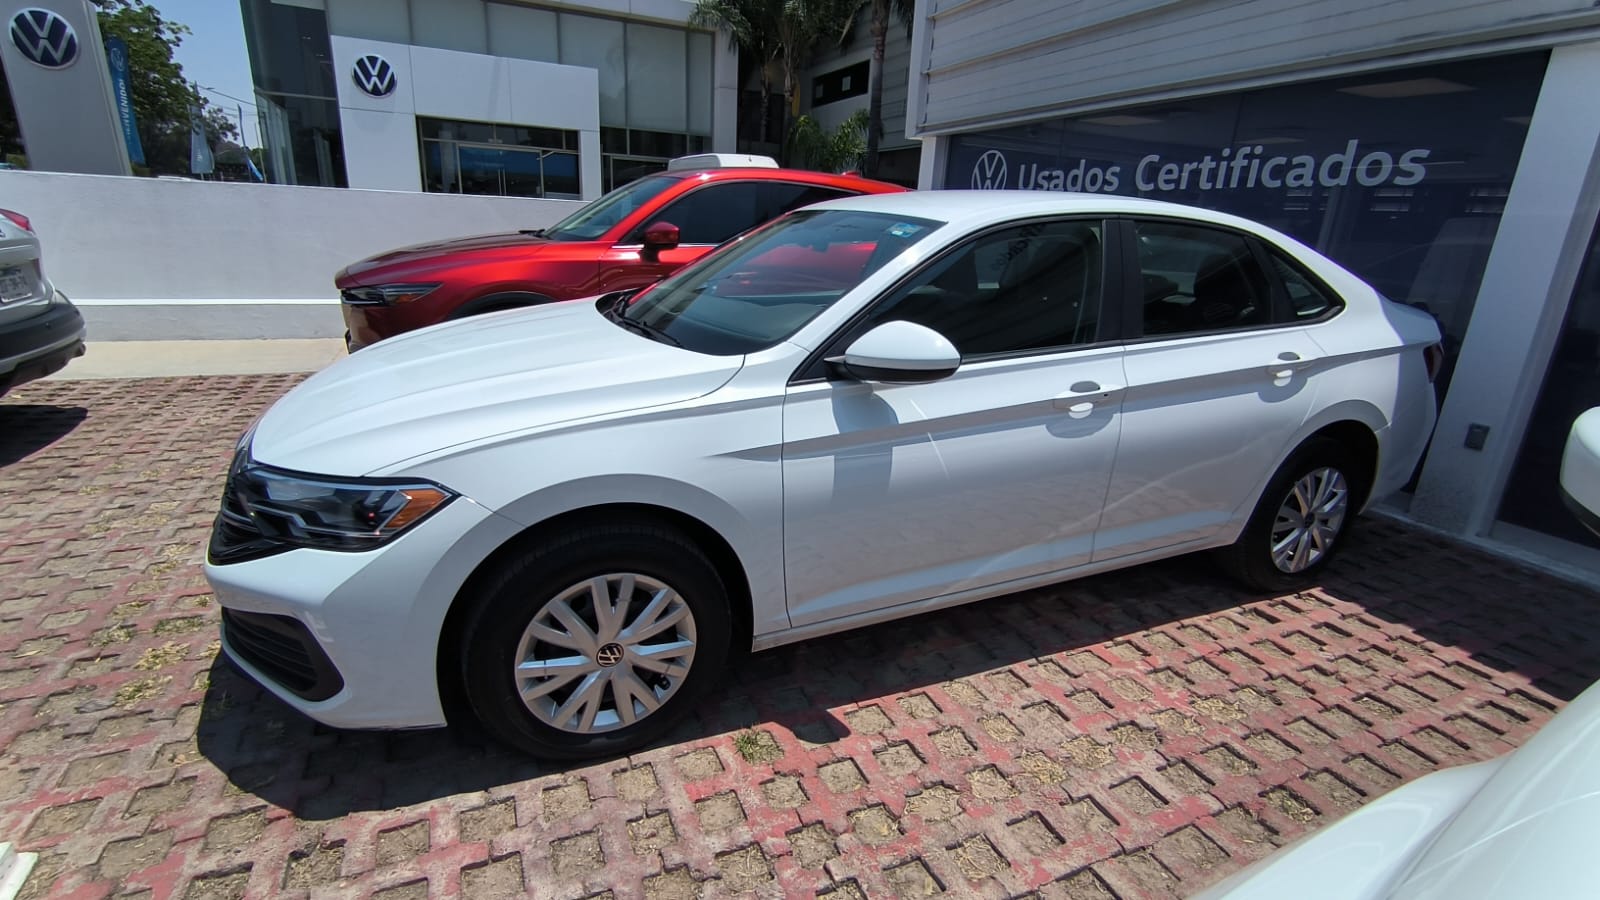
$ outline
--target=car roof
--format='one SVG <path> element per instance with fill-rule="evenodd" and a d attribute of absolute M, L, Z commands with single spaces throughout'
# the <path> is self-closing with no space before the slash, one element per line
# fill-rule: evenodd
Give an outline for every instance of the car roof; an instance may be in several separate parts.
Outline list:
<path fill-rule="evenodd" d="M 906 188 L 886 182 L 868 179 L 852 174 L 833 174 L 803 169 L 759 167 L 724 167 L 711 169 L 668 172 L 662 174 L 702 183 L 730 180 L 761 180 L 798 182 L 838 188 L 855 192 L 907 192 Z"/>
<path fill-rule="evenodd" d="M 1258 233 L 1263 231 L 1262 225 L 1212 210 L 1168 202 L 1106 194 L 1012 190 L 931 190 L 888 194 L 857 196 L 824 202 L 810 208 L 852 209 L 936 220 L 965 228 L 1035 216 L 1083 214 L 1108 215 L 1169 215 L 1244 228 Z"/>

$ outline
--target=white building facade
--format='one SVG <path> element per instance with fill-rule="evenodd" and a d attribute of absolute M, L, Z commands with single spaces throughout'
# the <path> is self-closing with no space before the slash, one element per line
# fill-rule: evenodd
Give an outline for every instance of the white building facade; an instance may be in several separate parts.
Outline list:
<path fill-rule="evenodd" d="M 240 0 L 257 96 L 269 180 L 275 183 L 588 200 L 685 154 L 734 149 L 738 59 L 726 40 L 687 24 L 693 4 L 679 0 L 604 0 L 528 3 L 511 0 Z"/>
<path fill-rule="evenodd" d="M 1420 523 L 1600 573 L 1600 545 L 1562 506 L 1556 476 L 1565 434 L 1577 412 L 1600 403 L 1600 254 L 1594 234 L 1600 207 L 1600 102 L 1600 11 L 1585 0 L 1493 0 L 1489 2 L 1332 0 L 1311 4 L 1283 0 L 918 0 L 905 133 L 924 142 L 919 187 L 1097 191 L 1183 202 L 1241 214 L 1284 230 L 1364 276 L 1392 298 L 1431 310 L 1442 324 L 1449 359 L 1441 385 L 1441 418 L 1427 457 L 1399 505 Z"/>

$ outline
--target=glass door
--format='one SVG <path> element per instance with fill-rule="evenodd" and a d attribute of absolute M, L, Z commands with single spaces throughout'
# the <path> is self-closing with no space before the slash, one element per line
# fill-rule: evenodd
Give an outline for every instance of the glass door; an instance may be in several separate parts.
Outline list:
<path fill-rule="evenodd" d="M 1561 458 L 1570 427 L 1579 414 L 1600 404 L 1600 233 L 1591 243 L 1549 365 L 1504 492 L 1494 535 L 1515 540 L 1521 530 L 1600 550 L 1600 541 L 1574 518 L 1560 499 L 1559 476 Z M 1538 549 L 1562 555 L 1559 547 L 1541 545 Z"/>

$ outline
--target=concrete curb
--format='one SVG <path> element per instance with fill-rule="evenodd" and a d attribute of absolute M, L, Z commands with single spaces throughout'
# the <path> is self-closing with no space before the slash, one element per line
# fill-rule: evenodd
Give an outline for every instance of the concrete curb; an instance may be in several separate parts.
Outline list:
<path fill-rule="evenodd" d="M 342 339 L 277 340 L 109 341 L 91 341 L 84 356 L 74 360 L 47 380 L 82 380 L 188 376 L 269 374 L 318 371 L 346 355 Z"/>

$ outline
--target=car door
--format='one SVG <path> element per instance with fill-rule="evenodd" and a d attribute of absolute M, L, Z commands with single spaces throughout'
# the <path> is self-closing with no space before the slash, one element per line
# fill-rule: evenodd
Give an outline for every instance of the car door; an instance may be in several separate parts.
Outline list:
<path fill-rule="evenodd" d="M 1101 316 L 1104 286 L 1117 281 L 1101 220 L 1069 219 L 1033 222 L 980 234 L 945 252 L 889 292 L 823 351 L 822 357 L 841 353 L 851 340 L 878 324 L 901 319 L 928 326 L 953 341 L 964 359 L 956 373 L 938 382 L 900 385 L 846 380 L 819 363 L 801 371 L 787 393 L 784 414 L 785 573 L 791 622 L 802 626 L 1088 563 L 1117 444 L 1123 375 L 1116 321 Z"/>
<path fill-rule="evenodd" d="M 604 255 L 601 265 L 601 293 L 647 286 L 696 259 L 727 240 L 797 207 L 849 195 L 845 192 L 813 185 L 768 180 L 764 181 L 713 181 L 669 202 Z M 653 260 L 642 255 L 643 231 L 659 221 L 678 226 L 681 240 L 677 247 L 659 252 Z"/>
<path fill-rule="evenodd" d="M 1124 360 L 1127 389 L 1123 403 L 1121 442 L 1094 551 L 1096 561 L 1211 539 L 1234 517 L 1268 475 L 1312 407 L 1314 375 L 1323 353 L 1286 308 L 1282 287 L 1256 239 L 1240 232 L 1185 220 L 1139 219 L 1119 223 L 1125 237 L 1125 328 L 1129 336 Z"/>

